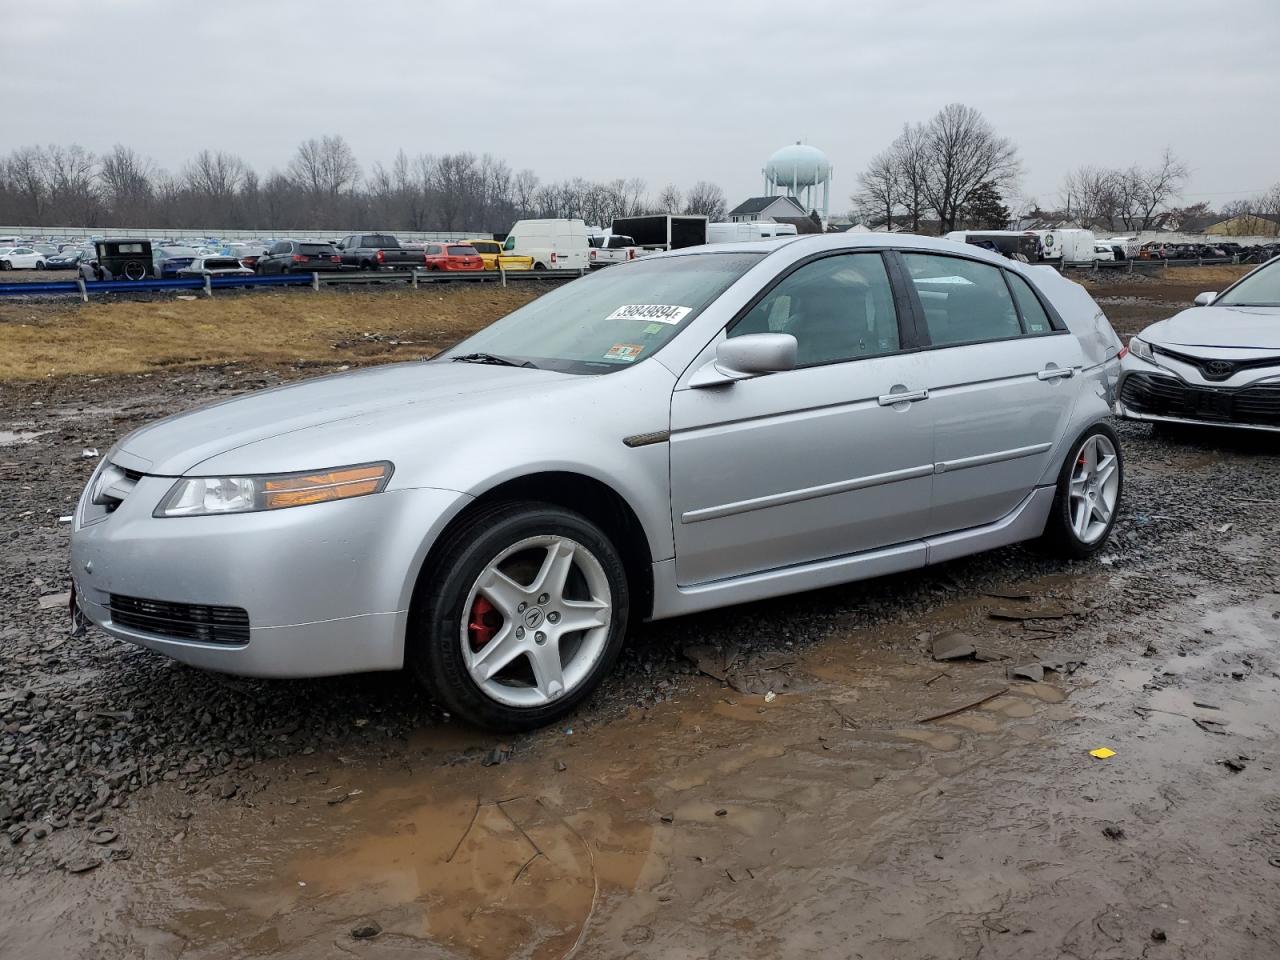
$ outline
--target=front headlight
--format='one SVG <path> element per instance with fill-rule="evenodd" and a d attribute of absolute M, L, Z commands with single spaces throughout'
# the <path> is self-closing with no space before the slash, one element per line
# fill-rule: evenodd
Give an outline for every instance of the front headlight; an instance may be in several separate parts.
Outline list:
<path fill-rule="evenodd" d="M 1154 357 L 1151 345 L 1138 337 L 1134 335 L 1129 342 L 1129 350 L 1135 356 L 1149 362 L 1154 362 Z"/>
<path fill-rule="evenodd" d="M 387 462 L 335 468 L 318 472 L 242 477 L 197 477 L 179 479 L 154 512 L 155 517 L 186 517 L 264 511 L 358 497 L 381 492 L 389 480 L 394 467 Z"/>

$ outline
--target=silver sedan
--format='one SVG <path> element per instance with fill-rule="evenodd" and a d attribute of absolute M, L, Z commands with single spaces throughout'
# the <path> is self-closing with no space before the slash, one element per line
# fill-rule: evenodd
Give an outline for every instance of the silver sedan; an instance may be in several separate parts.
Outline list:
<path fill-rule="evenodd" d="M 448 710 L 484 726 L 516 730 L 550 722 L 579 704 L 609 671 L 630 624 L 907 570 L 1024 540 L 1039 540 L 1068 557 L 1085 557 L 1102 547 L 1115 520 L 1123 480 L 1120 444 L 1107 424 L 1122 345 L 1085 290 L 1049 270 L 1009 261 L 972 246 L 911 236 L 821 236 L 690 249 L 622 264 L 550 292 L 431 360 L 316 379 L 230 400 L 142 428 L 113 446 L 93 476 L 75 512 L 71 551 L 76 603 L 104 631 L 202 668 L 256 676 L 296 677 L 409 667 Z"/>
<path fill-rule="evenodd" d="M 1148 327 L 1131 340 L 1124 360 L 1116 412 L 1124 418 L 1162 423 L 1202 424 L 1266 431 L 1280 431 L 1280 257 L 1254 270 L 1221 293 L 1207 292 L 1196 297 L 1196 306 Z"/>

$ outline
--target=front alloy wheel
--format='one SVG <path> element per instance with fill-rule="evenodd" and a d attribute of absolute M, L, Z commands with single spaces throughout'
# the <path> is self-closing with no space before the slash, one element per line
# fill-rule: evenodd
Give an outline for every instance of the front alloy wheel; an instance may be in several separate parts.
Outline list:
<path fill-rule="evenodd" d="M 628 581 L 621 557 L 607 535 L 586 517 L 552 504 L 528 501 L 495 504 L 469 517 L 443 540 L 415 595 L 412 626 L 406 660 L 435 699 L 454 714 L 477 725 L 500 730 L 529 730 L 563 717 L 586 698 L 609 670 L 623 643 L 629 608 Z"/>
<path fill-rule="evenodd" d="M 485 695 L 501 704 L 518 708 L 552 703 L 581 685 L 605 654 L 612 606 L 610 584 L 598 559 L 580 543 L 557 534 L 526 538 L 504 549 L 486 566 L 470 590 L 464 609 L 470 612 L 460 626 L 459 640 L 470 677 Z"/>

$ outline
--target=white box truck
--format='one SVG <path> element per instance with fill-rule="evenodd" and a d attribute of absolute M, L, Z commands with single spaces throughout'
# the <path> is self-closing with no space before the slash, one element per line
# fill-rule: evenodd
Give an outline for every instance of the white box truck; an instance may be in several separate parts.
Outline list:
<path fill-rule="evenodd" d="M 503 253 L 532 257 L 534 270 L 557 269 L 585 270 L 589 268 L 589 256 L 590 246 L 587 228 L 582 219 L 532 219 L 516 221 L 503 243 Z"/>
<path fill-rule="evenodd" d="M 1091 230 L 1071 228 L 1069 229 L 1045 230 L 1033 231 L 1041 238 L 1044 260 L 1062 260 L 1068 262 L 1092 262 L 1095 258 L 1096 237 Z"/>
<path fill-rule="evenodd" d="M 771 222 L 717 222 L 707 224 L 706 242 L 710 244 L 749 241 L 780 237 L 796 236 L 798 232 L 795 224 L 783 224 Z"/>

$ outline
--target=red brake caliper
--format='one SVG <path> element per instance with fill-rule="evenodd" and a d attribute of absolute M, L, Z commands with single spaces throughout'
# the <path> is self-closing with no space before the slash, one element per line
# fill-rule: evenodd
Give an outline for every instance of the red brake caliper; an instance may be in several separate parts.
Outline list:
<path fill-rule="evenodd" d="M 470 641 L 474 650 L 479 650 L 492 640 L 495 634 L 502 624 L 503 620 L 496 608 L 483 596 L 477 596 L 472 606 L 468 628 Z"/>

